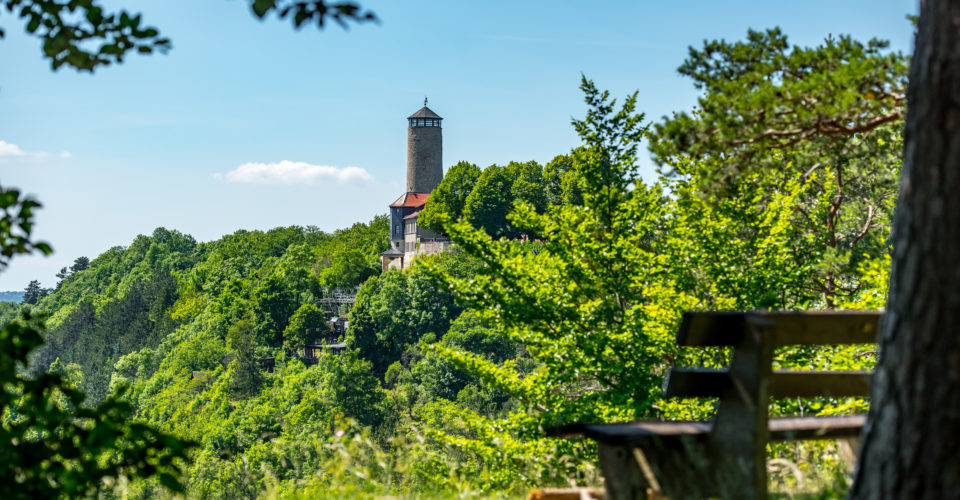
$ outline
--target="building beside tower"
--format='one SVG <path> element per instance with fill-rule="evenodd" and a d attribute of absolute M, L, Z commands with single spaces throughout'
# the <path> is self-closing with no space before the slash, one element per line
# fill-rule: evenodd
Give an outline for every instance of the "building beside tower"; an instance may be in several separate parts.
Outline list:
<path fill-rule="evenodd" d="M 426 98 L 423 107 L 408 118 L 406 185 L 406 192 L 390 205 L 391 225 L 391 248 L 381 254 L 384 271 L 391 268 L 403 269 L 409 266 L 416 257 L 422 255 L 430 255 L 442 252 L 449 246 L 449 239 L 417 225 L 417 218 L 433 190 L 439 185 L 443 178 L 442 161 L 442 118 L 427 107 Z"/>

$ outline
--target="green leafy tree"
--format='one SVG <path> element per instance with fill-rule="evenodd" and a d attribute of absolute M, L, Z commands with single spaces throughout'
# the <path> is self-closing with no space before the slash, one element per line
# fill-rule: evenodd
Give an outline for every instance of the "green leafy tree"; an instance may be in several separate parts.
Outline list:
<path fill-rule="evenodd" d="M 511 162 L 504 167 L 493 165 L 480 172 L 475 165 L 463 162 L 449 172 L 437 190 L 433 193 L 424 210 L 426 223 L 430 228 L 443 231 L 443 223 L 464 217 L 474 225 L 483 228 L 494 237 L 516 238 L 522 235 L 507 218 L 516 202 L 528 203 L 541 213 L 545 211 L 550 199 L 542 167 L 534 161 L 524 163 Z"/>
<path fill-rule="evenodd" d="M 182 246 L 174 240 L 191 241 L 164 231 L 155 231 L 154 236 L 139 238 L 137 243 L 116 257 L 130 259 L 126 264 L 114 267 L 118 262 L 105 262 L 101 259 L 86 270 L 73 274 L 61 284 L 61 288 L 44 300 L 43 307 L 52 313 L 46 342 L 33 353 L 34 369 L 41 369 L 57 358 L 80 365 L 86 374 L 81 388 L 93 402 L 102 401 L 109 392 L 111 375 L 120 356 L 145 348 L 154 348 L 180 324 L 168 310 L 179 298 L 177 281 L 171 272 L 182 253 L 191 254 L 191 245 Z M 113 293 L 102 294 L 101 285 L 118 278 L 114 272 L 122 276 Z"/>
<path fill-rule="evenodd" d="M 129 53 L 150 54 L 156 51 L 163 53 L 171 48 L 170 40 L 162 36 L 156 28 L 142 25 L 142 15 L 124 10 L 113 12 L 106 9 L 97 0 L 1 0 L 0 7 L 24 20 L 26 31 L 42 40 L 44 58 L 49 58 L 54 71 L 65 65 L 79 70 L 92 72 L 99 67 L 122 62 Z M 320 0 L 299 1 L 287 0 L 249 0 L 252 13 L 260 20 L 272 14 L 282 19 L 289 18 L 297 29 L 312 22 L 322 28 L 329 19 L 345 27 L 347 21 L 363 22 L 377 20 L 372 12 L 364 10 L 355 2 Z M 5 33 L 0 28 L 0 39 Z"/>
<path fill-rule="evenodd" d="M 484 169 L 472 191 L 466 199 L 463 215 L 473 226 L 484 229 L 488 234 L 498 237 L 513 234 L 513 228 L 506 216 L 512 210 L 513 202 L 511 191 L 513 180 L 509 172 L 503 167 L 496 165 L 492 165 Z"/>
<path fill-rule="evenodd" d="M 29 197 L 22 197 L 19 190 L 0 186 L 0 271 L 6 268 L 14 255 L 35 252 L 47 255 L 53 252 L 48 243 L 31 241 L 29 236 L 32 231 L 32 219 L 34 210 L 41 207 L 40 203 Z"/>
<path fill-rule="evenodd" d="M 494 362 L 470 352 L 439 344 L 429 347 L 491 386 L 538 410 L 538 418 L 548 421 L 581 420 L 628 420 L 651 414 L 658 397 L 663 370 L 680 356 L 673 341 L 682 311 L 701 308 L 722 309 L 786 308 L 804 305 L 810 296 L 793 288 L 815 269 L 817 253 L 789 246 L 797 236 L 796 211 L 813 181 L 788 183 L 778 193 L 765 193 L 757 182 L 744 182 L 738 195 L 720 204 L 696 195 L 704 178 L 664 179 L 673 195 L 668 197 L 662 184 L 644 185 L 637 172 L 637 150 L 646 130 L 632 95 L 619 107 L 586 79 L 581 85 L 589 108 L 585 119 L 573 122 L 585 145 L 572 153 L 573 168 L 582 174 L 584 205 L 554 205 L 547 214 L 541 214 L 528 204 L 520 203 L 511 218 L 519 229 L 540 236 L 536 241 L 496 241 L 480 229 L 462 223 L 450 225 L 451 236 L 459 248 L 482 262 L 477 275 L 466 278 L 439 277 L 454 290 L 458 298 L 479 312 L 510 339 L 522 345 L 537 369 L 525 374 L 516 361 Z"/>
<path fill-rule="evenodd" d="M 467 203 L 467 199 L 481 176 L 481 171 L 478 166 L 462 160 L 448 170 L 440 184 L 431 194 L 424 208 L 420 213 L 417 219 L 417 224 L 441 234 L 446 233 L 442 225 L 447 221 L 454 221 L 462 218 Z"/>
<path fill-rule="evenodd" d="M 86 397 L 61 371 L 47 372 L 34 377 L 24 377 L 30 353 L 43 344 L 43 321 L 25 310 L 19 320 L 9 322 L 0 329 L 0 482 L 0 494 L 8 498 L 95 497 L 108 479 L 127 478 L 156 478 L 163 485 L 176 491 L 184 491 L 179 479 L 191 444 L 143 423 L 131 421 L 132 406 L 119 395 L 112 395 L 100 404 L 90 406 L 83 404 Z M 0 245 L 5 265 L 14 255 L 29 253 L 34 250 L 49 254 L 49 247 L 31 242 L 32 215 L 29 211 L 39 205 L 28 200 L 9 199 L 4 196 L 17 191 L 0 189 L 0 199 L 7 200 L 3 210 L 20 214 L 16 224 L 0 224 Z"/>
<path fill-rule="evenodd" d="M 277 265 L 277 271 L 290 286 L 294 294 L 296 308 L 304 303 L 312 300 L 320 294 L 321 279 L 311 272 L 316 261 L 317 257 L 312 246 L 307 242 L 290 245 L 286 250 Z"/>
<path fill-rule="evenodd" d="M 377 425 L 383 417 L 382 410 L 382 404 L 384 397 L 379 381 L 374 375 L 369 361 L 359 358 L 352 351 L 339 355 L 326 354 L 321 361 L 321 369 L 329 373 L 328 386 L 333 392 L 332 399 L 335 404 L 345 415 L 355 419 L 364 425 Z"/>
<path fill-rule="evenodd" d="M 62 267 L 56 274 L 58 281 L 54 289 L 55 291 L 59 291 L 62 286 L 65 279 L 69 274 L 68 267 Z"/>
<path fill-rule="evenodd" d="M 0 439 L 4 444 L 0 453 L 0 490 L 6 498 L 44 498 L 93 496 L 104 487 L 103 479 L 120 477 L 137 478 L 155 477 L 167 488 L 184 491 L 179 479 L 189 443 L 144 424 L 130 421 L 131 405 L 115 395 L 93 408 L 84 406 L 85 395 L 71 386 L 60 372 L 46 373 L 30 380 L 16 375 L 16 368 L 25 366 L 30 351 L 42 343 L 40 322 L 27 315 L 22 322 L 10 322 L 0 330 L 0 343 L 3 349 L 0 377 L 4 381 L 0 402 L 5 415 L 0 430 Z"/>
<path fill-rule="evenodd" d="M 34 305 L 38 303 L 40 299 L 47 295 L 47 290 L 43 288 L 38 280 L 31 280 L 25 288 L 23 296 L 22 303 L 27 304 Z"/>
<path fill-rule="evenodd" d="M 806 228 L 797 245 L 813 239 L 820 248 L 819 268 L 802 287 L 821 296 L 828 308 L 861 290 L 856 270 L 865 259 L 882 258 L 889 248 L 885 240 L 893 208 L 893 195 L 899 174 L 907 57 L 886 50 L 888 43 L 874 39 L 864 44 L 846 36 L 827 39 L 820 47 L 792 46 L 779 28 L 765 31 L 749 31 L 745 42 L 710 41 L 691 52 L 678 72 L 692 79 L 695 87 L 703 92 L 693 113 L 676 113 L 655 126 L 650 148 L 656 160 L 669 175 L 697 177 L 701 196 L 716 199 L 736 197 L 739 183 L 759 182 L 766 193 L 776 193 L 788 182 L 802 182 L 820 172 L 797 209 L 796 223 Z M 828 210 L 816 211 L 820 201 L 830 197 Z"/>
<path fill-rule="evenodd" d="M 349 248 L 343 247 L 330 258 L 330 265 L 319 272 L 319 283 L 323 286 L 329 288 L 349 288 L 361 283 L 378 272 L 383 265 L 371 258 L 371 253 L 359 248 Z"/>
<path fill-rule="evenodd" d="M 585 181 L 585 206 L 554 207 L 548 215 L 538 214 L 532 205 L 520 203 L 512 219 L 519 227 L 541 237 L 542 242 L 494 241 L 484 232 L 465 223 L 450 225 L 451 236 L 461 249 L 484 263 L 477 277 L 466 279 L 445 279 L 461 299 L 481 311 L 511 339 L 524 345 L 541 369 L 522 377 L 509 362 L 502 366 L 467 352 L 436 346 L 436 350 L 488 384 L 542 410 L 550 418 L 636 417 L 652 406 L 658 379 L 656 367 L 668 349 L 667 325 L 655 325 L 667 312 L 656 312 L 669 303 L 670 312 L 689 304 L 689 299 L 669 289 L 668 272 L 650 243 L 664 220 L 665 198 L 658 187 L 647 187 L 637 181 L 636 151 L 645 131 L 640 114 L 634 113 L 636 94 L 629 97 L 618 111 L 609 97 L 584 78 L 582 85 L 589 108 L 586 119 L 573 122 L 587 145 L 573 154 Z"/>
<path fill-rule="evenodd" d="M 292 316 L 288 325 L 284 332 L 284 343 L 287 348 L 293 350 L 298 350 L 309 344 L 329 335 L 331 329 L 327 319 L 319 308 L 314 303 L 308 303 L 300 306 Z"/>
<path fill-rule="evenodd" d="M 381 215 L 366 224 L 357 223 L 347 229 L 336 231 L 321 252 L 325 254 L 316 266 L 320 285 L 327 288 L 349 289 L 360 285 L 370 277 L 379 274 L 382 268 L 379 253 L 389 248 L 389 216 Z"/>
<path fill-rule="evenodd" d="M 582 175 L 577 171 L 572 155 L 558 155 L 544 166 L 543 173 L 549 205 L 583 205 Z"/>
<path fill-rule="evenodd" d="M 501 332 L 494 328 L 475 311 L 467 309 L 451 323 L 449 330 L 444 335 L 439 343 L 445 347 L 470 352 L 498 364 L 517 357 L 518 347 Z M 428 351 L 413 369 L 429 399 L 444 398 L 452 401 L 457 399 L 457 394 L 468 385 L 477 381 L 473 376 L 432 351 Z"/>
<path fill-rule="evenodd" d="M 358 292 L 355 305 L 350 314 L 350 324 L 346 340 L 349 347 L 357 350 L 360 356 L 370 361 L 375 374 L 382 377 L 392 363 L 398 360 L 409 347 L 428 335 L 437 336 L 448 330 L 450 323 L 459 315 L 463 308 L 454 301 L 453 296 L 442 288 L 440 282 L 420 264 L 407 271 L 389 271 L 367 281 Z M 445 254 L 421 258 L 437 262 L 435 266 L 455 276 L 465 276 L 472 272 L 470 263 L 457 254 Z"/>
<path fill-rule="evenodd" d="M 253 328 L 249 320 L 245 318 L 239 321 L 230 328 L 227 335 L 227 340 L 231 349 L 235 351 L 235 355 L 228 368 L 228 374 L 231 393 L 239 398 L 247 397 L 257 394 L 263 379 L 261 374 L 259 358 L 256 354 L 256 347 Z"/>
<path fill-rule="evenodd" d="M 545 186 L 543 167 L 533 160 L 525 163 L 511 162 L 505 169 L 513 180 L 510 191 L 514 203 L 520 202 L 528 204 L 539 213 L 545 213 L 549 200 L 548 192 Z"/>
<path fill-rule="evenodd" d="M 70 269 L 71 273 L 76 273 L 85 270 L 89 267 L 90 262 L 89 258 L 85 257 L 86 256 L 81 256 L 76 259 Z"/>
<path fill-rule="evenodd" d="M 297 309 L 296 300 L 296 295 L 287 282 L 281 276 L 271 275 L 262 282 L 254 289 L 252 299 L 252 307 L 257 341 L 263 345 L 278 346 L 282 344 L 282 334 L 289 323 L 290 318 Z"/>

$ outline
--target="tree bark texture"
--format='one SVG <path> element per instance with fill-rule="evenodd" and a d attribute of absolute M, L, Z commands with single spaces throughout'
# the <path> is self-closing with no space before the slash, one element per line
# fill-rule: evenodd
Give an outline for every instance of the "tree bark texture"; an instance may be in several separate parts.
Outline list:
<path fill-rule="evenodd" d="M 921 14 L 909 82 L 904 159 L 899 199 L 893 227 L 893 260 L 887 312 L 879 333 L 880 357 L 873 384 L 871 410 L 862 438 L 863 445 L 851 497 L 873 499 L 960 498 L 960 0 L 921 0 Z"/>

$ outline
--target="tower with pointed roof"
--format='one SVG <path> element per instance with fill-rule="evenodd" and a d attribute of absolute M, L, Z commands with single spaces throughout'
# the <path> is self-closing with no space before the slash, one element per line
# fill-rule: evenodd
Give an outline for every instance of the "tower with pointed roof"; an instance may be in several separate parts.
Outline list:
<path fill-rule="evenodd" d="M 443 177 L 442 162 L 442 148 L 441 117 L 427 107 L 427 101 L 425 97 L 423 107 L 408 118 L 407 164 L 406 192 L 390 205 L 391 223 L 391 248 L 381 254 L 384 270 L 393 267 L 406 268 L 415 256 L 442 252 L 449 244 L 449 239 L 417 225 L 417 216 L 425 204 L 431 192 L 439 185 Z"/>
<path fill-rule="evenodd" d="M 408 117 L 407 166 L 407 176 L 406 191 L 416 193 L 429 193 L 439 185 L 443 177 L 442 166 L 442 138 L 441 117 L 427 107 L 427 99 L 425 98 L 423 107 L 415 113 Z"/>

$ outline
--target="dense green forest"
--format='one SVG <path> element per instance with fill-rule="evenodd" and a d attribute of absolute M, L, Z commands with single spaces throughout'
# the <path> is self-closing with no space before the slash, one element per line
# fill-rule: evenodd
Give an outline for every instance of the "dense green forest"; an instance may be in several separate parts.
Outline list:
<path fill-rule="evenodd" d="M 163 227 L 65 272 L 55 290 L 24 306 L 0 304 L 0 320 L 13 321 L 26 310 L 46 314 L 44 343 L 30 354 L 29 375 L 38 377 L 52 369 L 88 395 L 87 405 L 117 399 L 130 403 L 135 419 L 192 443 L 181 480 L 191 498 L 303 497 L 376 495 L 431 496 L 517 495 L 534 486 L 599 483 L 593 449 L 588 444 L 544 438 L 543 426 L 585 419 L 696 418 L 710 412 L 711 401 L 667 402 L 658 397 L 664 371 L 690 360 L 673 342 L 681 313 L 690 310 L 880 308 L 885 297 L 889 262 L 889 228 L 900 165 L 906 58 L 877 41 L 862 43 L 843 36 L 813 48 L 793 47 L 778 29 L 751 33 L 741 42 L 707 42 L 679 68 L 702 92 L 697 109 L 652 123 L 636 110 L 636 93 L 618 103 L 584 77 L 581 84 L 588 112 L 572 122 L 583 144 L 545 164 L 518 162 L 483 168 L 463 161 L 451 168 L 421 214 L 421 223 L 451 236 L 453 251 L 419 259 L 409 270 L 381 272 L 379 253 L 390 246 L 385 215 L 329 234 L 309 226 L 238 232 L 207 243 Z M 781 366 L 865 367 L 873 363 L 870 353 L 852 348 L 782 351 Z M 805 400 L 781 404 L 776 413 L 836 414 L 865 408 L 861 400 Z M 320 305 L 325 297 L 356 292 L 345 337 L 336 338 Z M 104 496 L 162 497 L 169 482 L 159 478 L 112 482 Z M 822 458 L 810 466 L 819 488 L 844 489 L 842 464 Z M 803 462 L 813 453 L 835 456 L 829 445 L 772 448 L 770 452 Z M 659 168 L 653 179 L 640 179 L 637 157 L 648 146 Z M 347 349 L 306 356 L 305 345 L 345 340 Z"/>

